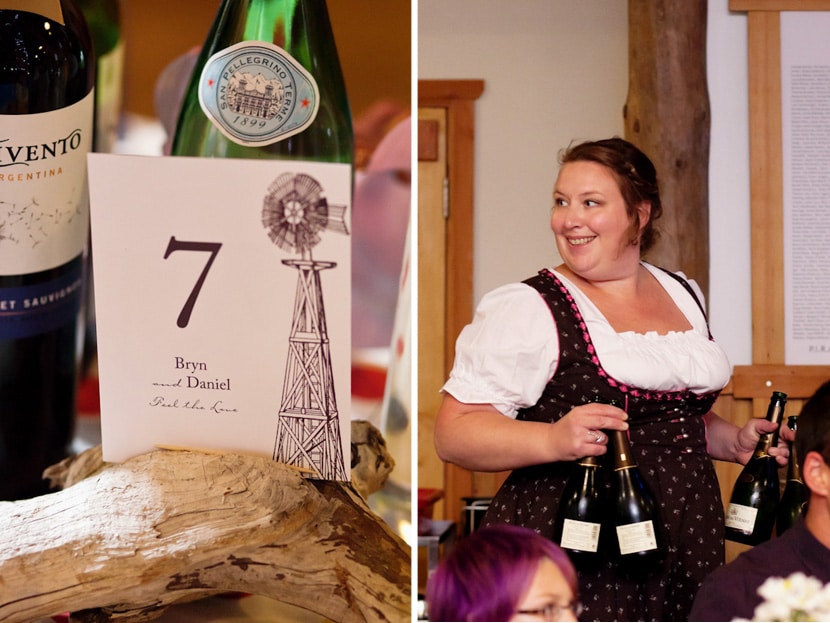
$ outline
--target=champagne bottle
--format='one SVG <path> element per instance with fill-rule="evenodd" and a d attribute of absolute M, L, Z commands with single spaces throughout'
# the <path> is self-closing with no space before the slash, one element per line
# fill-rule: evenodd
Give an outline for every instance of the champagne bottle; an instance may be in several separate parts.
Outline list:
<path fill-rule="evenodd" d="M 788 466 L 787 480 L 778 509 L 776 524 L 776 531 L 779 536 L 792 526 L 806 511 L 809 498 L 809 493 L 802 479 L 800 466 L 798 460 L 795 444 L 790 443 L 790 454 Z M 797 431 L 797 422 L 798 416 L 789 416 L 788 421 L 788 426 L 792 431 Z"/>
<path fill-rule="evenodd" d="M 354 143 L 350 110 L 325 0 L 223 0 L 197 62 L 183 101 L 171 150 L 172 155 L 307 160 L 352 164 Z"/>
<path fill-rule="evenodd" d="M 776 510 L 780 496 L 780 487 L 777 462 L 769 453 L 769 449 L 777 443 L 778 428 L 773 432 L 761 435 L 752 456 L 746 464 L 734 485 L 726 515 L 725 526 L 725 537 L 730 540 L 749 545 L 756 545 L 767 540 L 771 537 L 776 517 Z M 766 419 L 781 426 L 787 398 L 786 393 L 775 391 L 771 396 Z"/>
<path fill-rule="evenodd" d="M 600 461 L 598 456 L 586 456 L 575 463 L 573 472 L 566 482 L 560 499 L 554 526 L 553 538 L 568 554 L 575 566 L 582 572 L 596 568 L 601 561 L 600 548 L 600 540 L 604 510 L 599 479 Z M 604 402 L 601 398 L 596 398 L 591 402 Z M 618 405 L 614 400 L 610 404 Z"/>
<path fill-rule="evenodd" d="M 600 558 L 599 549 L 603 509 L 598 479 L 599 461 L 597 456 L 587 456 L 577 461 L 574 471 L 566 483 L 560 500 L 554 528 L 553 538 L 567 553 L 578 569 L 582 571 L 598 566 Z"/>
<path fill-rule="evenodd" d="M 610 439 L 610 450 L 612 454 L 614 465 L 611 484 L 612 495 L 609 505 L 610 515 L 609 519 L 613 526 L 615 544 L 613 553 L 621 567 L 634 574 L 642 575 L 647 573 L 665 557 L 663 529 L 660 518 L 658 501 L 644 479 L 632 454 L 627 431 L 607 431 Z"/>
<path fill-rule="evenodd" d="M 0 0 L 0 182 L 4 190 L 0 199 L 0 499 L 20 499 L 45 492 L 42 470 L 68 454 L 74 427 L 80 341 L 82 337 L 83 255 L 88 235 L 88 194 L 86 184 L 86 155 L 92 143 L 95 66 L 91 40 L 85 20 L 74 0 L 45 0 L 34 3 Z"/>

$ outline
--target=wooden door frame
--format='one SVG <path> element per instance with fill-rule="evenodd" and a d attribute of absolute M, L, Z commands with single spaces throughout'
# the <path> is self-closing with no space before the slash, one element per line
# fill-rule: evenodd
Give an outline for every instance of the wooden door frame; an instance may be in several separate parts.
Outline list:
<path fill-rule="evenodd" d="M 473 312 L 474 165 L 475 123 L 475 102 L 484 91 L 484 80 L 419 80 L 418 85 L 418 108 L 444 108 L 447 112 L 447 159 L 448 165 L 446 251 L 446 304 L 444 358 L 444 376 L 448 375 L 453 363 L 455 341 L 462 328 L 471 321 Z M 458 520 L 462 508 L 461 497 L 472 495 L 472 473 L 450 465 L 445 465 L 444 476 L 445 515 L 447 519 Z"/>

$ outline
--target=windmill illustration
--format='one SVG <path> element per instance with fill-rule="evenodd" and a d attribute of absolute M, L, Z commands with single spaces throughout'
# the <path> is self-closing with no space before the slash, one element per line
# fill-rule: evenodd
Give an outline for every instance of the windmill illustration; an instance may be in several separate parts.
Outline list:
<path fill-rule="evenodd" d="M 277 177 L 269 187 L 262 209 L 262 223 L 273 243 L 287 251 L 299 254 L 299 259 L 283 259 L 282 263 L 297 270 L 298 277 L 280 410 L 273 456 L 275 460 L 310 470 L 314 478 L 348 481 L 344 462 L 329 343 L 320 276 L 322 270 L 336 267 L 336 262 L 313 260 L 311 251 L 321 240 L 321 233 L 327 229 L 349 235 L 345 219 L 346 206 L 329 205 L 317 180 L 306 174 L 285 173 Z"/>

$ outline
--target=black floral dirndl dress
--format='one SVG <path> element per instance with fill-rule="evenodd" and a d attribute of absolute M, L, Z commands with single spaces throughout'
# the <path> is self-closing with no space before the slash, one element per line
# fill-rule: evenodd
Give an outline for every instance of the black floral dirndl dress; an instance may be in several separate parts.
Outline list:
<path fill-rule="evenodd" d="M 628 407 L 631 447 L 644 479 L 658 498 L 668 551 L 664 562 L 643 577 L 627 576 L 608 559 L 596 570 L 578 572 L 580 599 L 585 608 L 581 620 L 612 621 L 686 621 L 702 578 L 724 562 L 723 509 L 717 477 L 706 447 L 706 433 L 703 417 L 712 407 L 718 393 L 697 394 L 690 391 L 657 392 L 620 384 L 603 370 L 577 305 L 563 283 L 550 271 L 545 270 L 524 282 L 537 289 L 551 309 L 559 333 L 560 356 L 557 370 L 536 405 L 518 412 L 517 419 L 555 423 L 574 407 L 598 398 L 615 399 Z M 557 462 L 518 469 L 511 473 L 490 504 L 482 525 L 506 523 L 526 526 L 551 539 L 559 499 L 574 462 Z M 693 294 L 686 281 L 673 274 Z"/>

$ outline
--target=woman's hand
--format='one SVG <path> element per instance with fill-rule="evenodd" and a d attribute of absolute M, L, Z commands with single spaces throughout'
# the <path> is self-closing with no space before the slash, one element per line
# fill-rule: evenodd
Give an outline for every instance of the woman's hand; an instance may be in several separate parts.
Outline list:
<path fill-rule="evenodd" d="M 763 418 L 752 418 L 743 427 L 738 430 L 736 440 L 736 451 L 737 461 L 742 464 L 746 464 L 752 456 L 759 439 L 764 434 L 773 432 L 778 428 L 776 424 Z M 779 465 L 783 466 L 787 465 L 790 453 L 788 443 L 794 439 L 794 433 L 783 423 L 780 427 L 777 446 L 770 447 L 769 454 L 774 457 Z"/>
<path fill-rule="evenodd" d="M 555 454 L 561 458 L 557 460 L 576 460 L 586 456 L 596 456 L 604 454 L 607 450 L 608 436 L 604 431 L 609 430 L 619 430 L 624 431 L 628 429 L 627 413 L 618 407 L 601 403 L 588 403 L 574 408 L 560 420 L 551 425 L 555 434 L 550 436 L 555 447 Z"/>

